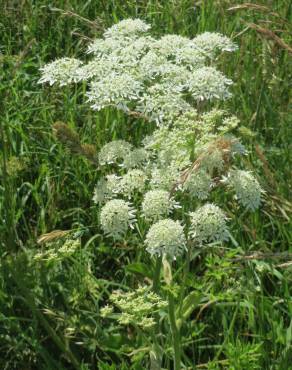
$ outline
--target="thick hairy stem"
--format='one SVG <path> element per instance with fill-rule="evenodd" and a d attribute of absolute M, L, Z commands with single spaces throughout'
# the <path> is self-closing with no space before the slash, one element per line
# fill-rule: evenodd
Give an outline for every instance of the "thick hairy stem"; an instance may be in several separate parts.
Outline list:
<path fill-rule="evenodd" d="M 156 263 L 154 272 L 153 281 L 153 290 L 156 294 L 157 293 L 159 288 L 160 282 L 160 274 L 162 263 L 162 256 L 158 257 L 157 256 Z"/>
<path fill-rule="evenodd" d="M 183 306 L 183 302 L 185 295 L 187 283 L 187 278 L 189 271 L 190 267 L 191 251 L 190 246 L 188 246 L 184 268 L 184 272 L 183 281 L 182 287 L 180 293 L 180 300 L 179 315 L 181 315 L 182 308 Z"/>
<path fill-rule="evenodd" d="M 159 341 L 158 336 L 160 332 L 159 323 L 159 314 L 156 312 L 154 317 L 156 322 L 155 327 L 153 334 L 153 345 L 156 361 L 155 359 L 156 364 L 157 364 L 161 365 L 162 357 L 162 353 L 158 350 L 159 348 Z M 153 284 L 152 288 L 155 293 L 158 293 L 160 282 L 160 274 L 162 263 L 162 256 L 160 256 L 156 258 L 155 271 L 154 269 L 153 280 Z M 152 362 L 154 361 L 152 358 Z"/>
<path fill-rule="evenodd" d="M 169 310 L 169 317 L 172 335 L 173 342 L 174 356 L 174 370 L 181 370 L 181 352 L 180 335 L 179 330 L 176 324 L 175 313 L 175 309 L 174 298 L 171 292 L 170 291 L 168 296 Z"/>

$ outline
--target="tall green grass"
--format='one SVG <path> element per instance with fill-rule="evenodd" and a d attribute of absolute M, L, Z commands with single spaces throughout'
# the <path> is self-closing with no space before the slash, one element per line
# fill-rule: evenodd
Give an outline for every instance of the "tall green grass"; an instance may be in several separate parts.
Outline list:
<path fill-rule="evenodd" d="M 292 369 L 292 331 L 291 266 L 287 263 L 291 257 L 291 190 L 292 140 L 291 118 L 291 53 L 248 26 L 253 23 L 270 29 L 291 46 L 292 5 L 286 0 L 266 1 L 263 5 L 268 6 L 286 21 L 266 11 L 247 10 L 227 11 L 232 4 L 228 1 L 159 0 L 141 1 L 128 0 L 14 1 L 0 0 L 0 135 L 1 157 L 0 212 L 0 369 L 144 369 L 146 364 L 138 352 L 132 365 L 122 346 L 135 346 L 130 332 L 119 336 L 112 333 L 111 327 L 103 327 L 98 312 L 102 301 L 116 285 L 127 289 L 128 283 L 142 280 L 143 272 L 127 266 L 131 260 L 131 250 L 108 247 L 99 233 L 96 210 L 91 201 L 93 189 L 99 175 L 95 167 L 79 155 L 73 156 L 54 138 L 52 124 L 60 119 L 78 132 L 82 142 L 94 144 L 98 148 L 111 138 L 124 138 L 137 143 L 149 128 L 110 110 L 96 114 L 84 102 L 83 86 L 62 91 L 38 85 L 39 67 L 56 57 L 82 55 L 88 42 L 87 37 L 94 38 L 115 21 L 129 17 L 139 17 L 151 23 L 156 34 L 175 33 L 191 37 L 202 31 L 218 31 L 235 38 L 241 48 L 223 62 L 222 71 L 234 80 L 233 97 L 227 104 L 228 109 L 239 116 L 248 153 L 247 165 L 256 170 L 266 191 L 262 213 L 238 216 L 233 233 L 237 246 L 222 257 L 209 253 L 204 262 L 196 260 L 186 278 L 187 287 L 198 290 L 197 304 L 190 315 L 189 324 L 182 327 L 184 362 L 190 368 L 227 369 Z M 36 266 L 31 263 L 34 251 L 40 247 L 36 242 L 39 235 L 57 229 L 82 229 L 83 249 L 62 264 Z M 230 262 L 236 253 L 270 253 L 270 258 Z M 172 368 L 170 348 L 165 348 L 168 369 Z M 92 21 L 97 20 L 94 24 L 85 21 L 70 11 Z M 236 279 L 240 283 L 234 288 Z"/>

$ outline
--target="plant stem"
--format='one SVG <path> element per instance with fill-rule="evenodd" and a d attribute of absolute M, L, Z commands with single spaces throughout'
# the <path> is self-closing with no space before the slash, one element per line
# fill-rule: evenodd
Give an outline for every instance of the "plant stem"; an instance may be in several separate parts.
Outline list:
<path fill-rule="evenodd" d="M 156 263 L 154 272 L 153 281 L 153 290 L 156 294 L 157 293 L 159 288 L 160 282 L 160 274 L 162 262 L 162 256 L 158 257 L 157 256 Z"/>
<path fill-rule="evenodd" d="M 7 167 L 7 157 L 8 153 L 6 140 L 5 135 L 5 130 L 4 123 L 3 120 L 0 124 L 0 145 L 2 145 L 2 163 L 1 167 L 3 180 L 4 192 L 3 209 L 5 222 L 6 224 L 6 228 L 4 228 L 4 238 L 3 242 L 7 249 L 11 251 L 15 250 L 15 234 L 16 236 L 15 227 L 15 219 L 13 211 L 14 209 L 13 193 L 13 189 L 12 184 L 9 178 Z"/>
<path fill-rule="evenodd" d="M 187 283 L 187 279 L 190 267 L 190 263 L 191 255 L 190 257 L 191 252 L 190 247 L 189 247 L 186 254 L 186 258 L 184 268 L 183 282 L 182 287 L 180 293 L 180 301 L 179 314 L 180 317 L 182 309 L 183 305 L 183 302 L 186 290 Z"/>
<path fill-rule="evenodd" d="M 157 257 L 156 261 L 155 268 L 153 276 L 153 284 L 152 288 L 154 292 L 154 293 L 158 293 L 160 282 L 160 274 L 162 263 L 162 256 L 158 257 Z M 156 348 L 159 348 L 158 339 L 160 333 L 159 322 L 159 315 L 157 311 L 154 316 L 156 321 L 153 338 L 153 343 Z M 159 360 L 161 363 L 161 356 L 159 356 L 160 360 Z"/>
<path fill-rule="evenodd" d="M 176 324 L 175 313 L 175 309 L 174 298 L 171 292 L 170 291 L 168 295 L 169 309 L 169 317 L 172 335 L 174 352 L 174 370 L 180 370 L 181 368 L 181 351 L 180 338 L 180 334 L 178 328 Z"/>

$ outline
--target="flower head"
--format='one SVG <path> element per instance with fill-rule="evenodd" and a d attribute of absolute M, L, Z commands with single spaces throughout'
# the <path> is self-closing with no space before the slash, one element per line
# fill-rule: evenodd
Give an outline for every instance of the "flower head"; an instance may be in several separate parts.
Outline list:
<path fill-rule="evenodd" d="M 98 181 L 94 190 L 94 194 L 93 199 L 94 203 L 99 204 L 105 203 L 104 202 L 116 197 L 121 191 L 121 177 L 118 176 L 114 174 L 110 174 L 112 175 L 108 175 L 104 178 L 102 178 Z"/>
<path fill-rule="evenodd" d="M 42 75 L 40 79 L 39 78 L 39 83 L 43 83 L 47 82 L 51 85 L 57 83 L 61 86 L 74 82 L 78 79 L 77 74 L 78 68 L 83 64 L 80 60 L 73 58 L 62 58 L 54 61 L 48 64 L 41 68 Z"/>
<path fill-rule="evenodd" d="M 190 79 L 188 83 L 188 88 L 190 92 L 194 99 L 198 101 L 220 99 L 228 99 L 231 95 L 228 89 L 229 85 L 231 85 L 232 81 L 224 76 L 221 72 L 212 67 L 203 67 L 198 69 L 193 72 Z"/>
<path fill-rule="evenodd" d="M 110 301 L 112 302 L 114 306 L 118 308 L 120 312 L 118 320 L 120 324 L 125 325 L 133 324 L 138 326 L 143 329 L 147 329 L 151 328 L 155 325 L 155 321 L 153 317 L 157 312 L 161 310 L 166 309 L 168 305 L 166 301 L 162 300 L 161 297 L 149 290 L 147 286 L 138 288 L 134 291 L 126 292 L 120 290 L 118 291 L 113 291 L 110 297 Z M 108 310 L 108 306 L 105 306 L 106 313 Z"/>
<path fill-rule="evenodd" d="M 148 158 L 148 154 L 146 150 L 143 148 L 135 148 L 125 156 L 123 161 L 122 166 L 128 169 L 144 166 L 142 164 L 146 162 Z"/>
<path fill-rule="evenodd" d="M 191 105 L 184 100 L 180 94 L 176 91 L 171 91 L 167 85 L 167 87 L 159 84 L 156 84 L 149 87 L 144 94 L 142 94 L 140 98 L 136 109 L 150 119 L 148 120 L 154 121 L 158 124 L 160 124 L 164 121 L 172 120 L 177 117 L 182 113 L 191 110 Z"/>
<path fill-rule="evenodd" d="M 184 233 L 183 227 L 179 221 L 174 221 L 170 219 L 165 219 L 159 221 L 153 225 L 152 225 L 147 234 L 145 242 L 147 247 L 146 250 L 152 255 L 157 255 L 159 256 L 165 254 L 171 258 L 175 260 L 177 256 L 181 255 L 186 248 L 186 239 Z"/>
<path fill-rule="evenodd" d="M 203 200 L 207 198 L 211 189 L 212 183 L 212 179 L 210 175 L 205 171 L 203 170 L 198 170 L 200 171 L 193 172 L 189 175 L 183 185 L 183 190 L 186 190 L 192 197 L 196 197 L 199 199 Z"/>
<path fill-rule="evenodd" d="M 128 229 L 135 221 L 135 213 L 133 209 L 128 202 L 120 199 L 115 199 L 106 203 L 103 207 L 100 214 L 100 223 L 103 230 L 108 236 L 112 236 L 115 239 L 121 239 Z"/>
<path fill-rule="evenodd" d="M 169 215 L 172 210 L 179 206 L 170 195 L 169 191 L 159 190 L 151 190 L 146 193 L 143 200 L 142 205 L 142 212 L 144 217 L 149 220 L 157 220 Z"/>
<path fill-rule="evenodd" d="M 235 191 L 236 197 L 241 205 L 253 211 L 259 207 L 261 200 L 261 196 L 262 190 L 259 183 L 255 177 L 249 171 L 237 170 L 232 170 L 229 175 L 227 180 L 232 187 Z"/>
<path fill-rule="evenodd" d="M 123 194 L 129 197 L 130 197 L 136 192 L 140 192 L 140 193 L 144 190 L 145 186 L 145 183 L 147 178 L 145 174 L 142 170 L 137 169 L 133 169 L 129 171 L 124 175 L 121 180 L 121 190 Z"/>
<path fill-rule="evenodd" d="M 141 82 L 136 79 L 131 75 L 125 72 L 123 73 L 118 73 L 114 71 L 109 74 L 103 78 L 98 81 L 91 82 L 91 88 L 87 94 L 88 100 L 91 104 L 91 107 L 96 110 L 100 110 L 106 107 L 114 106 L 119 109 L 126 111 L 128 110 L 127 104 L 133 100 L 137 100 L 139 95 L 142 90 L 142 86 Z"/>
<path fill-rule="evenodd" d="M 100 315 L 102 318 L 106 318 L 107 317 L 112 313 L 114 308 L 111 306 L 107 305 L 103 307 L 100 310 Z"/>
<path fill-rule="evenodd" d="M 163 189 L 169 191 L 171 191 L 174 186 L 179 178 L 180 174 L 180 170 L 179 169 L 175 164 L 171 163 L 169 166 L 165 167 L 156 167 L 152 170 L 151 175 L 151 179 L 150 184 L 153 189 L 157 189 L 158 188 Z"/>
<path fill-rule="evenodd" d="M 220 242 L 228 240 L 228 231 L 226 223 L 226 217 L 222 210 L 217 206 L 213 204 L 206 204 L 194 212 L 190 213 L 191 223 L 189 234 L 191 238 L 196 242 L 200 244 L 208 243 L 213 242 Z"/>
<path fill-rule="evenodd" d="M 109 28 L 104 32 L 104 37 L 107 38 L 114 38 L 119 39 L 125 37 L 132 37 L 130 38 L 136 37 L 143 33 L 147 32 L 147 31 L 152 27 L 140 19 L 125 19 L 115 24 Z"/>
<path fill-rule="evenodd" d="M 237 50 L 237 45 L 232 42 L 229 38 L 218 33 L 205 32 L 197 36 L 192 40 L 192 46 L 199 50 L 205 55 L 213 59 L 219 51 L 224 51 L 231 52 Z"/>
<path fill-rule="evenodd" d="M 120 159 L 122 160 L 130 153 L 132 146 L 131 144 L 123 140 L 116 140 L 108 143 L 103 146 L 100 151 L 98 155 L 99 163 L 102 165 L 115 163 Z"/>

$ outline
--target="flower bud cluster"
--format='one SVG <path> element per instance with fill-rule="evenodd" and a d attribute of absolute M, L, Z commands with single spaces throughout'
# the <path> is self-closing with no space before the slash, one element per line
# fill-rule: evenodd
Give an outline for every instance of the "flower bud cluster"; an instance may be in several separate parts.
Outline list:
<path fill-rule="evenodd" d="M 114 306 L 118 308 L 120 312 L 118 318 L 118 322 L 122 325 L 128 325 L 130 324 L 138 326 L 144 330 L 151 329 L 155 324 L 154 316 L 158 311 L 167 309 L 168 304 L 156 294 L 148 289 L 148 287 L 141 287 L 131 292 L 126 292 L 118 290 L 113 292 L 110 297 L 110 300 Z M 112 314 L 114 307 L 107 305 L 101 309 L 101 316 L 106 317 Z"/>
<path fill-rule="evenodd" d="M 55 262 L 59 262 L 69 257 L 75 253 L 80 247 L 81 246 L 80 239 L 67 239 L 64 241 L 59 241 L 48 243 L 45 250 L 40 251 L 35 254 L 33 258 L 36 261 Z"/>

